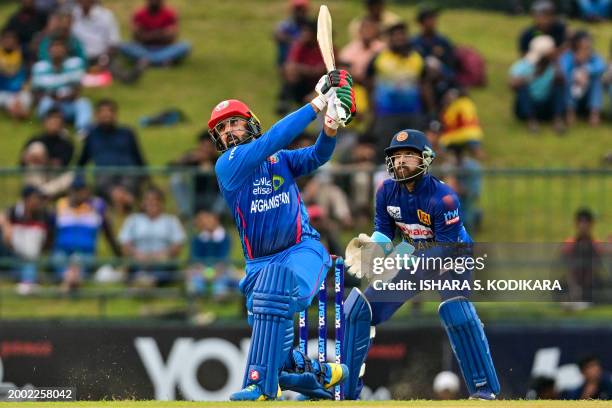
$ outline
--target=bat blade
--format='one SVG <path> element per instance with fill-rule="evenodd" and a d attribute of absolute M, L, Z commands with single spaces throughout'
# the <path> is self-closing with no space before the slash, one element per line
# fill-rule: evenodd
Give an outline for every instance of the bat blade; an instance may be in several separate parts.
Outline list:
<path fill-rule="evenodd" d="M 321 5 L 318 16 L 317 29 L 317 40 L 327 71 L 331 71 L 335 69 L 335 64 L 332 37 L 332 22 L 330 13 L 326 5 Z"/>

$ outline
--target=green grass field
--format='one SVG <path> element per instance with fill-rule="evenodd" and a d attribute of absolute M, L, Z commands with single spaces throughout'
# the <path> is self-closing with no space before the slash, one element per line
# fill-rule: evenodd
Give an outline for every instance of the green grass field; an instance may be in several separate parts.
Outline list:
<path fill-rule="evenodd" d="M 495 401 L 469 401 L 465 400 L 455 401 L 439 401 L 414 400 L 410 401 L 348 401 L 287 402 L 283 401 L 271 402 L 234 403 L 230 402 L 173 402 L 151 401 L 121 401 L 69 402 L 38 403 L 32 402 L 6 403 L 0 403 L 0 407 L 18 407 L 81 408 L 107 407 L 128 408 L 193 408 L 200 407 L 205 408 L 242 407 L 354 407 L 368 408 L 372 407 L 399 408 L 466 408 L 495 407 L 512 408 L 516 407 L 543 408 L 582 407 L 611 407 L 610 402 L 602 401 L 553 401 L 545 400 L 535 401 L 527 400 L 513 401 L 509 400 Z"/>

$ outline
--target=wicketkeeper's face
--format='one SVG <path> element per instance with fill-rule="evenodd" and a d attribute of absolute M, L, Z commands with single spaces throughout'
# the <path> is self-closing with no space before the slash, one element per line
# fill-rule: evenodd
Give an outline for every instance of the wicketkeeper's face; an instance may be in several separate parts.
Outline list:
<path fill-rule="evenodd" d="M 223 144 L 228 148 L 238 145 L 247 134 L 247 120 L 241 117 L 230 117 L 220 122 L 215 126 L 215 130 Z"/>
<path fill-rule="evenodd" d="M 417 174 L 417 173 L 421 171 L 422 161 L 422 156 L 421 152 L 415 149 L 410 149 L 401 149 L 394 152 L 391 157 L 398 178 L 407 178 Z"/>

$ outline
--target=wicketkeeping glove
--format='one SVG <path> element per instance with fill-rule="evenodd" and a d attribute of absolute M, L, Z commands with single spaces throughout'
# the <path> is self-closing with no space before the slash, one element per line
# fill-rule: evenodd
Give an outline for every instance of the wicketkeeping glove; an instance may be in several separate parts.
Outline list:
<path fill-rule="evenodd" d="M 315 87 L 315 91 L 317 92 L 318 96 L 311 101 L 321 112 L 327 104 L 331 93 L 335 88 L 348 86 L 351 87 L 353 83 L 351 75 L 345 70 L 333 70 L 322 76 Z"/>

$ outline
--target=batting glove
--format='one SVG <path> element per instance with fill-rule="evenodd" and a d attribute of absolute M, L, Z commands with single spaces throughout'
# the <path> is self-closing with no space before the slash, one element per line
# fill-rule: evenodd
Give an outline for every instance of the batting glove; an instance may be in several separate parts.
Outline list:
<path fill-rule="evenodd" d="M 339 87 L 344 87 L 346 86 L 351 87 L 353 82 L 351 75 L 345 70 L 333 70 L 322 76 L 315 87 L 315 91 L 317 92 L 318 96 L 311 101 L 321 112 L 327 104 L 332 90 Z"/>
<path fill-rule="evenodd" d="M 336 129 L 340 126 L 347 126 L 351 121 L 356 111 L 354 90 L 348 86 L 343 86 L 333 91 L 333 93 L 329 99 L 325 120 L 325 125 L 332 129 Z"/>

